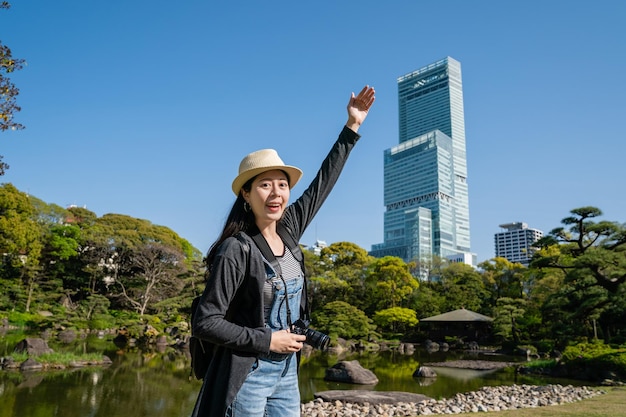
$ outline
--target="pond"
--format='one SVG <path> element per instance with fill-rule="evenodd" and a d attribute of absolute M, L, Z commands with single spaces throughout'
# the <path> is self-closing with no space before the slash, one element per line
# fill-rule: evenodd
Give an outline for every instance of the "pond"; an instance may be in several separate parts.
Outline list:
<path fill-rule="evenodd" d="M 93 416 L 120 417 L 182 417 L 190 415 L 201 383 L 190 378 L 190 364 L 188 355 L 171 347 L 162 352 L 133 349 L 118 350 L 110 340 L 90 338 L 63 348 L 81 352 L 102 352 L 114 361 L 110 366 L 26 373 L 15 371 L 0 371 L 0 417 L 89 417 Z M 585 385 L 581 382 L 517 375 L 510 369 L 494 371 L 477 371 L 447 368 L 434 368 L 439 376 L 429 384 L 412 377 L 414 371 L 423 363 L 468 359 L 508 361 L 513 359 L 478 353 L 456 352 L 440 352 L 430 353 L 420 350 L 411 355 L 403 355 L 391 351 L 376 353 L 354 354 L 341 358 L 317 352 L 302 361 L 299 380 L 303 403 L 310 400 L 316 392 L 334 389 L 367 389 L 383 391 L 402 391 L 418 393 L 437 399 L 450 397 L 459 392 L 473 391 L 487 385 L 570 383 L 576 385 Z M 356 359 L 364 368 L 372 370 L 380 381 L 376 386 L 366 386 L 324 382 L 325 369 L 344 359 L 349 360 Z M 16 338 L 8 336 L 0 339 L 0 356 L 6 356 L 17 342 Z"/>

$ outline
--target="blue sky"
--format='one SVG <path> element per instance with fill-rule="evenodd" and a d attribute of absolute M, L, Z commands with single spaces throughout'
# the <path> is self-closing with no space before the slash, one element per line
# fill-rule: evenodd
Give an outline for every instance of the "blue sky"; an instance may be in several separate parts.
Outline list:
<path fill-rule="evenodd" d="M 243 155 L 261 148 L 276 148 L 285 162 L 303 168 L 304 178 L 291 194 L 294 199 L 311 179 L 346 120 L 345 106 L 351 93 L 368 83 L 376 88 L 377 99 L 339 183 L 303 238 L 302 243 L 351 241 L 366 249 L 383 241 L 383 151 L 398 144 L 397 77 L 449 55 L 462 63 L 464 93 L 472 250 L 481 262 L 494 256 L 493 240 L 499 224 L 521 221 L 548 233 L 574 208 L 590 205 L 603 209 L 604 219 L 625 222 L 626 187 L 623 165 L 626 149 L 623 127 L 626 111 L 626 3 L 614 1 L 390 1 L 181 1 L 13 1 L 10 11 L 0 10 L 0 39 L 29 64 L 11 77 L 20 90 L 16 120 L 28 127 L 21 131 L 0 133 L 0 153 L 12 168 L 0 179 L 51 204 L 85 206 L 98 215 L 118 212 L 168 226 L 204 253 L 217 236 L 234 199 L 230 186 Z"/>

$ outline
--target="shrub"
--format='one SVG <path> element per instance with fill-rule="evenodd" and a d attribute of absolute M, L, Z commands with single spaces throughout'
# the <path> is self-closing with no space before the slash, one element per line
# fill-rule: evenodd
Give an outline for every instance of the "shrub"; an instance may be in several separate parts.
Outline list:
<path fill-rule="evenodd" d="M 563 353 L 563 361 L 570 371 L 570 375 L 584 371 L 587 375 L 599 378 L 603 378 L 607 371 L 613 372 L 621 379 L 626 378 L 626 348 L 615 349 L 598 340 L 598 342 L 582 343 L 576 345 L 568 346 Z"/>
<path fill-rule="evenodd" d="M 533 343 L 536 348 L 537 352 L 542 353 L 549 353 L 553 351 L 555 346 L 554 341 L 550 340 L 541 340 Z"/>
<path fill-rule="evenodd" d="M 111 329 L 116 327 L 116 321 L 114 317 L 108 314 L 94 314 L 93 318 L 89 323 L 89 328 L 96 330 L 102 330 Z"/>
<path fill-rule="evenodd" d="M 8 313 L 8 319 L 9 323 L 15 326 L 20 327 L 25 327 L 37 330 L 42 330 L 46 328 L 50 327 L 55 323 L 56 319 L 53 317 L 46 317 L 39 314 L 28 312 L 24 312 L 12 311 Z"/>
<path fill-rule="evenodd" d="M 563 360 L 568 361 L 579 359 L 588 359 L 595 358 L 601 355 L 614 351 L 614 349 L 600 341 L 595 342 L 591 342 L 581 343 L 575 345 L 571 345 L 566 347 L 563 353 Z"/>

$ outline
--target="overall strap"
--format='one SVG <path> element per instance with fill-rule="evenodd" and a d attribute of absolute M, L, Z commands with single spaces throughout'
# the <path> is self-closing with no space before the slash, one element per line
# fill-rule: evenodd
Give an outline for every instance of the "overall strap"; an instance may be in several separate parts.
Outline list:
<path fill-rule="evenodd" d="M 299 244 L 287 226 L 280 222 L 277 225 L 277 232 L 283 242 L 288 248 L 295 258 L 300 264 L 302 273 L 305 274 L 304 256 Z M 258 229 L 251 233 L 251 237 L 261 252 L 263 256 L 271 265 L 277 273 L 279 278 L 284 281 L 280 265 L 273 253 L 267 242 Z M 303 289 L 303 295 L 300 306 L 304 319 L 309 320 L 310 318 L 309 308 L 306 288 L 306 284 Z M 291 326 L 291 314 L 290 307 L 287 300 L 287 310 L 288 322 Z"/>
<path fill-rule="evenodd" d="M 301 299 L 301 304 L 302 318 L 307 321 L 310 321 L 310 316 L 306 278 L 306 272 L 303 253 L 299 244 L 291 230 L 284 223 L 280 222 L 277 225 L 277 232 L 283 241 L 291 251 L 294 257 L 300 264 L 302 272 L 305 277 L 305 284 L 303 288 L 303 296 Z"/>
<path fill-rule="evenodd" d="M 267 242 L 260 232 L 254 234 L 251 236 L 254 241 L 265 259 L 270 262 L 270 263 L 285 286 L 285 298 L 287 319 L 287 323 L 290 328 L 292 324 L 291 315 L 291 311 L 287 294 L 287 286 L 284 278 L 282 274 L 282 270 L 278 261 L 272 251 Z"/>

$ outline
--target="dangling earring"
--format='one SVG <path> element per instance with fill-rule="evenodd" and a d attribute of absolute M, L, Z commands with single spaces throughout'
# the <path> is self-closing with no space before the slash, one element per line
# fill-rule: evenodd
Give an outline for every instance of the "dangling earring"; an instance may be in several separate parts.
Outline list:
<path fill-rule="evenodd" d="M 245 200 L 243 206 L 245 213 L 249 212 L 251 208 L 248 202 L 246 201 Z"/>

